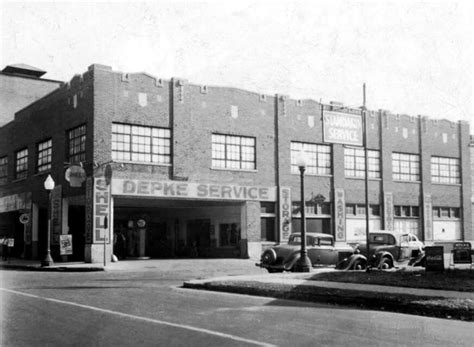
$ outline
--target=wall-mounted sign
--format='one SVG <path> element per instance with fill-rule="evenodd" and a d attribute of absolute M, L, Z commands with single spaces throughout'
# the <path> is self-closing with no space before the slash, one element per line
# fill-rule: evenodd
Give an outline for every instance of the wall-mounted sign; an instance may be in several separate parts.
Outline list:
<path fill-rule="evenodd" d="M 384 192 L 384 229 L 387 230 L 394 230 L 394 217 L 393 198 L 393 193 L 391 192 Z"/>
<path fill-rule="evenodd" d="M 324 111 L 323 116 L 323 142 L 336 143 L 359 146 L 362 146 L 363 142 L 363 134 L 362 117 L 361 115 L 357 115 L 345 113 L 328 111 Z"/>
<path fill-rule="evenodd" d="M 335 190 L 335 225 L 336 241 L 345 241 L 346 237 L 345 216 L 345 194 L 344 189 L 339 188 Z"/>
<path fill-rule="evenodd" d="M 86 173 L 84 169 L 80 166 L 78 165 L 72 165 L 66 170 L 65 175 L 65 179 L 70 183 L 71 187 L 81 187 L 86 178 Z"/>
<path fill-rule="evenodd" d="M 61 234 L 62 226 L 62 185 L 56 185 L 51 193 L 51 220 L 52 232 L 51 245 L 59 245 L 59 235 Z"/>
<path fill-rule="evenodd" d="M 110 243 L 110 228 L 108 227 L 108 223 L 110 208 L 110 186 L 106 184 L 105 178 L 87 178 L 86 203 L 86 243 L 104 243 L 104 236 Z"/>
<path fill-rule="evenodd" d="M 425 241 L 429 241 L 433 240 L 433 226 L 432 213 L 433 215 L 432 208 L 432 202 L 431 195 L 429 194 L 424 194 L 424 212 L 423 219 L 424 223 Z"/>
<path fill-rule="evenodd" d="M 279 217 L 280 225 L 280 242 L 284 241 L 289 239 L 289 235 L 291 234 L 292 230 L 292 212 L 291 189 L 288 187 L 280 187 L 279 194 L 279 209 L 280 219 Z"/>
<path fill-rule="evenodd" d="M 20 223 L 24 224 L 28 224 L 30 220 L 29 215 L 30 214 L 24 213 L 20 215 L 19 219 Z"/>
<path fill-rule="evenodd" d="M 71 255 L 73 254 L 72 241 L 72 235 L 68 234 L 66 235 L 60 235 L 60 255 Z"/>
<path fill-rule="evenodd" d="M 453 263 L 456 264 L 471 264 L 472 262 L 472 258 L 471 243 L 469 242 L 457 242 L 453 244 Z"/>
<path fill-rule="evenodd" d="M 246 201 L 250 200 L 261 201 L 276 201 L 276 187 L 243 186 L 212 184 L 185 182 L 165 181 L 134 180 L 120 179 L 113 179 L 111 186 L 113 195 L 136 196 L 155 197 L 178 198 L 208 199 L 219 200 L 237 200 Z"/>

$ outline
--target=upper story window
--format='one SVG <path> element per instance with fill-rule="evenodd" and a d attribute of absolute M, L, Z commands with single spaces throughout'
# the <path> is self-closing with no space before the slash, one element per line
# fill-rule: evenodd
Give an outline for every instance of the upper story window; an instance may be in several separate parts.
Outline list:
<path fill-rule="evenodd" d="M 403 181 L 420 181 L 420 160 L 419 155 L 413 154 L 396 153 L 392 153 L 393 179 Z"/>
<path fill-rule="evenodd" d="M 7 182 L 8 176 L 8 157 L 6 156 L 2 157 L 0 157 L 0 184 L 3 184 Z"/>
<path fill-rule="evenodd" d="M 254 137 L 250 137 L 216 134 L 212 134 L 212 167 L 215 168 L 236 169 L 245 170 L 256 170 L 256 140 Z"/>
<path fill-rule="evenodd" d="M 364 149 L 360 148 L 346 147 L 344 149 L 344 154 L 345 176 L 348 177 L 352 177 L 365 178 L 365 156 Z M 368 150 L 368 178 L 381 178 L 380 167 L 380 152 L 375 150 Z"/>
<path fill-rule="evenodd" d="M 29 149 L 25 148 L 21 150 L 20 150 L 15 153 L 15 179 L 22 179 L 27 177 L 28 171 L 28 150 Z"/>
<path fill-rule="evenodd" d="M 52 161 L 52 139 L 48 140 L 37 144 L 37 172 L 39 173 L 47 171 L 51 169 Z"/>
<path fill-rule="evenodd" d="M 303 150 L 306 156 L 307 160 L 306 169 L 306 173 L 311 175 L 331 175 L 332 173 L 331 146 L 327 145 L 321 145 L 308 143 L 296 142 L 291 142 L 291 173 L 299 173 L 299 169 L 296 163 L 297 158 L 299 153 Z"/>
<path fill-rule="evenodd" d="M 67 159 L 69 163 L 77 163 L 86 161 L 86 125 L 84 124 L 68 131 L 67 135 L 68 143 L 68 159 Z"/>
<path fill-rule="evenodd" d="M 171 164 L 171 129 L 163 128 L 142 126 L 114 123 L 112 125 L 112 160 L 165 164 Z"/>
<path fill-rule="evenodd" d="M 432 182 L 438 183 L 455 184 L 460 184 L 460 166 L 459 159 L 455 158 L 450 158 L 431 156 L 431 172 Z"/>
<path fill-rule="evenodd" d="M 347 216 L 353 217 L 356 216 L 365 216 L 366 214 L 366 208 L 365 204 L 354 204 L 348 203 L 347 202 L 345 211 Z M 369 207 L 369 216 L 373 216 L 378 217 L 380 216 L 380 205 L 370 204 Z"/>

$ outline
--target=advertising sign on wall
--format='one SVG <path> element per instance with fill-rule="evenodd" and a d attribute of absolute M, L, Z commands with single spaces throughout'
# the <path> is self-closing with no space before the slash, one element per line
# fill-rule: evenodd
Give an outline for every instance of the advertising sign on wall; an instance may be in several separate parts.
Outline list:
<path fill-rule="evenodd" d="M 92 244 L 93 225 L 92 221 L 93 213 L 93 180 L 90 176 L 86 181 L 86 202 L 85 206 L 86 210 L 85 229 L 85 243 L 87 244 Z"/>
<path fill-rule="evenodd" d="M 110 204 L 110 185 L 107 185 L 105 178 L 94 178 L 93 189 L 93 205 L 92 218 L 93 240 L 94 243 L 104 243 L 104 236 L 110 244 L 110 230 L 108 227 L 108 223 Z"/>
<path fill-rule="evenodd" d="M 160 181 L 140 180 L 114 179 L 111 184 L 113 195 L 156 197 L 179 198 L 209 199 L 220 200 L 237 200 L 246 201 L 250 200 L 259 201 L 276 201 L 276 187 L 244 186 L 213 184 L 199 183 L 176 181 Z"/>
<path fill-rule="evenodd" d="M 426 271 L 444 271 L 444 247 L 442 246 L 426 246 L 425 249 L 425 267 Z"/>
<path fill-rule="evenodd" d="M 71 255 L 73 254 L 72 241 L 72 235 L 68 234 L 69 235 L 60 235 L 60 255 Z"/>
<path fill-rule="evenodd" d="M 358 115 L 345 113 L 328 111 L 324 111 L 323 116 L 323 141 L 330 143 L 337 143 L 358 146 L 362 146 L 363 142 L 363 135 L 362 128 L 363 130 L 362 116 Z"/>
<path fill-rule="evenodd" d="M 425 237 L 425 241 L 432 240 L 433 240 L 433 231 L 432 208 L 432 204 L 431 195 L 429 194 L 424 194 L 424 223 Z"/>
<path fill-rule="evenodd" d="M 62 222 L 62 185 L 56 185 L 51 193 L 51 219 L 52 233 L 51 244 L 55 245 L 59 245 L 59 235 L 61 234 Z"/>
<path fill-rule="evenodd" d="M 280 219 L 279 217 L 280 225 L 280 241 L 284 241 L 289 239 L 289 235 L 290 235 L 292 231 L 291 216 L 292 218 L 291 188 L 287 187 L 280 187 L 279 192 L 280 196 L 279 205 L 279 209 Z"/>
<path fill-rule="evenodd" d="M 394 230 L 394 217 L 393 198 L 393 194 L 390 192 L 385 192 L 384 195 L 384 229 L 387 230 Z"/>
<path fill-rule="evenodd" d="M 335 225 L 336 241 L 345 241 L 346 237 L 345 218 L 345 194 L 344 189 L 338 188 L 335 191 Z"/>

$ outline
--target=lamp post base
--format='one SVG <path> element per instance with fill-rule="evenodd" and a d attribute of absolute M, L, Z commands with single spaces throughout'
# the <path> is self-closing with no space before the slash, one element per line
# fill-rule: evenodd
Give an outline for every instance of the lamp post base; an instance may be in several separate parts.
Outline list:
<path fill-rule="evenodd" d="M 310 259 L 306 256 L 304 257 L 300 257 L 295 264 L 294 272 L 311 272 L 312 266 Z"/>
<path fill-rule="evenodd" d="M 42 260 L 41 265 L 42 267 L 46 267 L 54 265 L 53 259 L 52 258 L 50 254 L 48 253 L 45 258 L 45 259 Z"/>

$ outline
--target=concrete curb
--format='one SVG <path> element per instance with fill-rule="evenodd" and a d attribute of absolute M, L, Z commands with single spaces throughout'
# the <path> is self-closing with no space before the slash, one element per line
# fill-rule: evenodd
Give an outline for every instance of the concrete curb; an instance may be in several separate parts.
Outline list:
<path fill-rule="evenodd" d="M 0 269 L 18 270 L 27 271 L 50 272 L 90 272 L 105 271 L 104 267 L 96 266 L 57 266 L 43 267 L 40 265 L 29 265 L 7 264 L 1 264 Z"/>
<path fill-rule="evenodd" d="M 331 287 L 321 287 L 313 284 L 309 285 L 299 284 L 275 283 L 247 280 L 218 280 L 208 280 L 190 281 L 182 283 L 184 288 L 226 292 L 250 295 L 272 297 L 279 299 L 293 300 L 350 306 L 355 306 L 361 308 L 395 312 L 434 317 L 470 321 L 474 321 L 474 311 L 467 306 L 464 311 L 458 307 L 450 307 L 437 304 L 435 300 L 457 300 L 440 297 L 427 297 L 419 295 L 392 293 L 387 292 L 383 293 L 364 290 L 343 289 L 336 284 Z"/>

